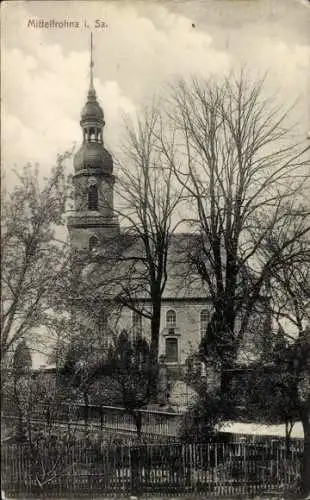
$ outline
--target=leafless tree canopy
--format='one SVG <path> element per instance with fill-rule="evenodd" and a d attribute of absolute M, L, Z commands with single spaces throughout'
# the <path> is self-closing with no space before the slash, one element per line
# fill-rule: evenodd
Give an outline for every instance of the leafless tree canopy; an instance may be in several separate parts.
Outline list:
<path fill-rule="evenodd" d="M 217 318 L 217 327 L 228 335 L 227 343 L 237 347 L 245 332 L 251 315 L 259 298 L 272 276 L 280 270 L 309 258 L 309 205 L 306 201 L 306 188 L 310 186 L 307 171 L 309 163 L 306 143 L 297 144 L 291 141 L 290 129 L 286 125 L 290 110 L 284 111 L 271 100 L 264 98 L 264 81 L 250 83 L 245 71 L 236 76 L 232 75 L 220 82 L 194 79 L 190 82 L 180 81 L 176 88 L 172 89 L 167 106 L 169 120 L 175 132 L 174 148 L 167 147 L 167 140 L 161 140 L 161 145 L 175 175 L 193 207 L 191 222 L 199 237 L 189 256 L 191 262 L 208 286 Z M 243 312 L 240 327 L 236 328 L 236 316 Z"/>
<path fill-rule="evenodd" d="M 50 298 L 55 286 L 67 266 L 67 247 L 65 243 L 57 240 L 55 233 L 56 227 L 61 224 L 67 196 L 67 186 L 64 171 L 63 162 L 68 155 L 59 158 L 57 165 L 53 170 L 51 176 L 40 183 L 37 169 L 28 165 L 18 177 L 18 183 L 11 194 L 5 194 L 2 205 L 2 232 L 1 239 L 2 261 L 1 269 L 2 274 L 1 355 L 3 359 L 20 338 L 28 335 L 37 327 L 49 324 L 49 317 L 48 313 L 51 306 Z"/>

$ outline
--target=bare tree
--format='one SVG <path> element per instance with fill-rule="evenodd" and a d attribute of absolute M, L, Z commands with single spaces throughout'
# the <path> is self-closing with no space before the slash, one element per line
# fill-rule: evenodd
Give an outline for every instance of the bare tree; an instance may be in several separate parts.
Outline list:
<path fill-rule="evenodd" d="M 279 315 L 291 315 L 290 303 L 295 309 L 295 325 L 300 328 L 302 316 L 306 316 L 306 310 L 301 308 L 296 294 L 304 294 L 309 288 L 305 274 L 309 260 L 309 247 L 305 240 L 309 237 L 310 221 L 307 194 L 309 179 L 306 169 L 309 164 L 308 147 L 304 142 L 295 143 L 288 124 L 290 110 L 285 111 L 264 96 L 264 81 L 250 83 L 245 71 L 236 76 L 232 75 L 220 82 L 194 79 L 189 83 L 182 81 L 173 89 L 170 100 L 169 117 L 175 129 L 177 147 L 172 152 L 162 140 L 162 148 L 188 198 L 195 208 L 190 222 L 196 231 L 195 244 L 188 256 L 192 268 L 208 287 L 214 311 L 201 346 L 205 357 L 217 353 L 222 369 L 222 394 L 229 394 L 230 381 L 243 341 L 255 314 L 265 301 L 267 311 L 271 311 L 269 296 L 280 283 L 283 304 L 278 309 Z M 309 415 L 307 412 L 305 432 L 307 444 L 309 440 Z M 295 287 L 301 275 L 304 286 L 303 290 Z"/>
<path fill-rule="evenodd" d="M 24 414 L 23 416 L 22 405 L 20 405 L 20 394 L 19 387 L 21 379 L 28 379 L 32 365 L 32 360 L 29 348 L 24 340 L 21 340 L 16 347 L 13 358 L 13 386 L 14 402 L 17 408 L 18 418 L 17 439 L 22 440 L 26 438 L 25 429 L 23 420 Z"/>
<path fill-rule="evenodd" d="M 305 327 L 310 321 L 310 246 L 308 238 L 304 238 L 299 241 L 294 241 L 295 248 L 298 244 L 300 253 L 303 254 L 303 258 L 292 264 L 284 266 L 276 270 L 272 275 L 270 280 L 271 298 L 271 306 L 275 319 L 280 323 L 284 321 L 301 337 L 303 336 Z M 290 340 L 296 340 L 296 333 L 290 338 Z M 276 239 L 272 245 L 277 244 Z"/>
<path fill-rule="evenodd" d="M 109 336 L 106 328 L 101 328 L 97 329 L 92 320 L 94 316 L 88 316 L 91 327 L 83 325 L 79 322 L 72 323 L 74 330 L 68 335 L 63 344 L 63 358 L 60 364 L 60 378 L 64 390 L 70 391 L 72 395 L 72 399 L 75 403 L 79 403 L 82 397 L 83 403 L 85 424 L 88 425 L 89 417 L 89 403 L 98 404 L 98 394 L 95 395 L 93 389 L 98 382 L 98 378 L 96 370 L 97 364 L 107 357 Z M 101 383 L 100 392 L 107 392 Z M 113 392 L 113 387 L 111 387 L 109 393 Z"/>
<path fill-rule="evenodd" d="M 2 278 L 1 346 L 1 360 L 3 361 L 21 338 L 27 338 L 44 325 L 47 326 L 51 320 L 49 313 L 51 306 L 51 299 L 57 283 L 66 269 L 68 256 L 66 243 L 57 239 L 55 231 L 61 223 L 68 192 L 64 166 L 64 162 L 70 153 L 58 157 L 57 164 L 49 177 L 40 182 L 38 168 L 27 164 L 21 174 L 17 174 L 18 181 L 11 193 L 5 193 L 2 204 L 2 227 L 1 244 L 2 260 L 1 264 Z"/>
<path fill-rule="evenodd" d="M 170 101 L 169 116 L 175 130 L 177 146 L 173 150 L 162 140 L 162 148 L 177 178 L 193 207 L 190 223 L 196 231 L 194 245 L 188 255 L 192 268 L 208 287 L 214 309 L 214 313 L 208 329 L 210 338 L 216 339 L 217 350 L 221 359 L 223 376 L 232 369 L 252 316 L 266 289 L 266 284 L 274 271 L 290 264 L 304 259 L 304 251 L 292 244 L 309 232 L 309 211 L 305 206 L 303 197 L 306 185 L 305 167 L 308 162 L 305 153 L 308 149 L 302 144 L 290 144 L 290 131 L 285 125 L 289 112 L 283 112 L 264 96 L 264 82 L 249 83 L 245 71 L 236 77 L 232 75 L 220 82 L 194 79 L 189 83 L 182 81 L 173 89 Z M 276 233 L 279 237 L 277 248 L 266 257 L 265 247 Z M 288 224 L 291 229 L 289 234 L 284 230 Z M 204 345 L 206 355 L 208 350 L 208 341 Z"/>
<path fill-rule="evenodd" d="M 108 377 L 115 385 L 115 390 L 119 393 L 120 399 L 125 410 L 133 419 L 136 426 L 138 439 L 141 440 L 142 422 L 142 415 L 140 409 L 144 407 L 149 403 L 151 396 L 153 378 L 156 376 L 153 365 L 150 361 L 150 347 L 144 338 L 139 339 L 135 342 L 131 342 L 126 331 L 122 331 L 115 341 L 110 347 L 107 359 L 98 364 L 97 369 L 97 375 Z"/>
<path fill-rule="evenodd" d="M 285 324 L 285 328 L 280 328 L 287 343 L 288 359 L 290 363 L 290 370 L 282 361 L 282 378 L 289 383 L 284 384 L 286 395 L 291 397 L 294 404 L 294 408 L 303 426 L 304 434 L 303 481 L 303 489 L 308 494 L 310 490 L 310 334 L 309 324 L 310 304 L 310 255 L 309 236 L 293 243 L 295 247 L 299 247 L 304 253 L 304 260 L 288 265 L 284 265 L 273 273 L 271 280 L 271 296 L 274 315 L 279 322 Z M 272 245 L 278 245 L 278 241 L 274 241 Z M 287 228 L 288 233 L 290 228 Z"/>
<path fill-rule="evenodd" d="M 117 186 L 118 207 L 117 212 L 125 228 L 120 238 L 115 242 L 115 261 L 117 272 L 112 275 L 117 285 L 116 302 L 129 308 L 150 321 L 151 327 L 151 352 L 153 363 L 157 365 L 161 314 L 161 303 L 167 281 L 168 270 L 169 250 L 173 234 L 177 226 L 176 210 L 181 197 L 182 190 L 173 183 L 173 174 L 162 152 L 158 138 L 163 132 L 163 123 L 157 105 L 153 104 L 136 122 L 127 123 L 124 145 L 118 159 L 119 175 Z M 108 244 L 105 255 L 112 255 Z"/>

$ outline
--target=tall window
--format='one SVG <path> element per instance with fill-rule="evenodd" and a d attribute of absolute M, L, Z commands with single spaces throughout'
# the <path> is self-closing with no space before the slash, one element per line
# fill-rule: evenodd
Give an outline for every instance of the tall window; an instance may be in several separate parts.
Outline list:
<path fill-rule="evenodd" d="M 165 348 L 165 352 L 166 362 L 177 362 L 178 360 L 178 339 L 175 337 L 171 337 L 173 338 L 167 337 L 169 338 L 166 338 Z"/>
<path fill-rule="evenodd" d="M 203 309 L 200 313 L 200 334 L 202 339 L 206 333 L 207 328 L 209 323 L 210 317 L 209 311 L 207 309 Z"/>
<path fill-rule="evenodd" d="M 95 236 L 91 236 L 89 240 L 89 249 L 91 252 L 94 248 L 99 246 L 99 239 Z"/>
<path fill-rule="evenodd" d="M 132 322 L 132 338 L 133 342 L 135 342 L 140 339 L 141 339 L 142 335 L 142 315 L 135 311 L 133 311 Z"/>
<path fill-rule="evenodd" d="M 98 189 L 96 185 L 90 185 L 88 189 L 88 210 L 93 211 L 98 210 Z"/>
<path fill-rule="evenodd" d="M 174 310 L 168 310 L 166 314 L 166 326 L 169 328 L 174 328 L 176 325 L 176 314 Z"/>
<path fill-rule="evenodd" d="M 168 328 L 168 332 L 170 335 L 174 335 L 175 334 L 176 320 L 176 314 L 174 310 L 168 310 L 166 314 L 166 327 Z"/>

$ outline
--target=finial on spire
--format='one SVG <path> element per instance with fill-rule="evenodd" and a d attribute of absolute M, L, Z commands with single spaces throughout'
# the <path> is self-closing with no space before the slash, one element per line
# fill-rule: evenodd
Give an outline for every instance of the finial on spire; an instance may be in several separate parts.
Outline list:
<path fill-rule="evenodd" d="M 93 75 L 93 69 L 94 65 L 93 56 L 93 34 L 91 31 L 90 46 L 90 86 L 89 90 L 94 92 L 95 88 L 94 90 Z"/>
<path fill-rule="evenodd" d="M 90 81 L 89 86 L 86 103 L 83 108 L 81 115 L 81 124 L 83 128 L 85 123 L 88 125 L 91 124 L 98 129 L 103 127 L 105 123 L 104 120 L 104 114 L 102 109 L 100 105 L 97 100 L 93 79 L 93 69 L 94 65 L 93 56 L 93 33 L 91 33 L 90 42 L 90 74 L 89 72 Z"/>

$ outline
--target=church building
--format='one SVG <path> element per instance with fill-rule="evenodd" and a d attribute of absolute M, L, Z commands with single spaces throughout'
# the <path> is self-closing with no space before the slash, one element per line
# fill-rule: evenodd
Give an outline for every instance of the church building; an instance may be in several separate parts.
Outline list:
<path fill-rule="evenodd" d="M 82 145 L 75 155 L 73 180 L 74 188 L 74 211 L 68 218 L 67 224 L 72 248 L 78 252 L 100 252 L 111 241 L 117 241 L 122 235 L 122 230 L 114 210 L 114 186 L 117 181 L 115 176 L 112 156 L 105 147 L 103 130 L 105 125 L 104 112 L 97 99 L 93 79 L 93 69 L 94 65 L 91 47 L 90 76 L 90 83 L 86 102 L 82 110 L 80 123 L 82 130 Z M 187 284 L 180 266 L 179 251 L 193 234 L 173 234 L 168 254 L 168 277 L 162 301 L 159 347 L 159 356 L 164 356 L 166 365 L 175 372 L 187 366 L 187 362 L 197 351 L 202 337 L 205 333 L 212 313 L 212 306 L 207 289 L 199 278 Z M 117 330 L 125 329 L 131 333 L 133 339 L 142 335 L 147 337 L 150 327 L 150 321 L 133 308 L 124 307 L 118 319 Z M 256 322 L 254 335 L 262 326 L 262 319 L 256 318 L 260 325 Z M 249 353 L 251 341 L 249 337 L 244 348 Z M 147 297 L 141 297 L 145 308 L 147 308 Z"/>

